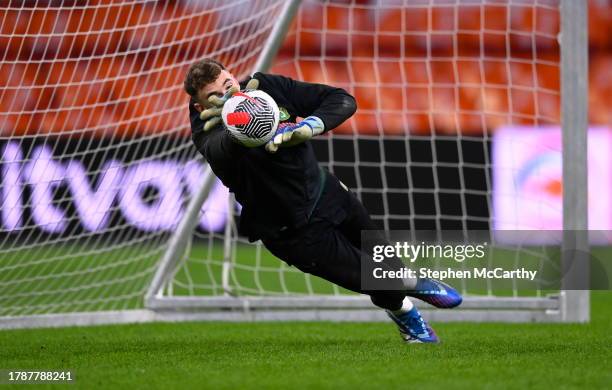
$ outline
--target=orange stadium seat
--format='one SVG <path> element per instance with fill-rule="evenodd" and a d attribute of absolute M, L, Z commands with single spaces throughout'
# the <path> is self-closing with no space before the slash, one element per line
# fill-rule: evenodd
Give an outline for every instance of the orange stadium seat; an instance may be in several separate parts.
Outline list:
<path fill-rule="evenodd" d="M 113 130 L 110 126 L 124 109 L 125 103 L 118 101 L 116 91 L 121 85 L 116 79 L 129 70 L 130 63 L 116 57 L 99 60 L 85 61 L 56 62 L 45 66 L 44 71 L 37 81 L 38 85 L 46 85 L 43 91 L 45 97 L 40 100 L 39 110 L 49 110 L 41 118 L 41 132 L 80 131 L 86 130 L 89 134 L 100 135 Z"/>
<path fill-rule="evenodd" d="M 527 88 L 532 89 L 536 87 L 535 82 L 535 65 L 531 63 L 527 63 L 514 61 L 510 60 L 508 67 L 508 82 L 511 87 Z"/>
<path fill-rule="evenodd" d="M 404 12 L 403 17 L 405 21 L 405 31 L 409 32 L 426 33 L 429 31 L 429 19 L 430 11 L 425 7 L 410 7 L 402 11 Z M 397 31 L 401 31 L 402 24 L 399 23 L 401 16 L 395 12 L 395 16 L 388 16 L 384 19 L 386 23 L 394 22 L 396 27 L 393 28 Z"/>
<path fill-rule="evenodd" d="M 456 69 L 454 65 L 454 61 L 450 60 L 432 60 L 429 64 L 431 71 L 432 80 L 431 81 L 433 85 L 448 85 L 456 83 Z"/>
<path fill-rule="evenodd" d="M 322 30 L 324 26 L 323 25 L 323 20 L 322 16 L 325 8 L 323 4 L 316 2 L 308 2 L 301 5 L 299 12 L 300 19 L 302 28 L 307 29 Z"/>
<path fill-rule="evenodd" d="M 352 132 L 352 122 L 351 124 L 352 119 L 350 119 L 344 122 L 333 130 L 334 134 L 351 134 Z"/>
<path fill-rule="evenodd" d="M 30 54 L 32 59 L 49 58 L 64 58 L 67 54 L 67 49 L 64 40 L 69 12 L 65 11 L 60 8 L 48 8 L 43 10 L 36 10 L 32 12 L 28 22 L 28 27 L 26 32 L 28 36 Z"/>
<path fill-rule="evenodd" d="M 431 8 L 431 24 L 430 33 L 431 49 L 435 51 L 439 55 L 454 55 L 454 37 L 458 27 L 455 20 L 458 7 L 452 6 L 440 6 Z"/>
<path fill-rule="evenodd" d="M 353 92 L 359 109 L 368 110 L 377 110 L 379 107 L 377 93 L 376 88 L 372 86 L 355 86 Z"/>
<path fill-rule="evenodd" d="M 456 36 L 459 53 L 472 51 L 476 48 L 479 48 L 483 35 L 481 28 L 484 18 L 482 14 L 482 6 L 467 6 L 457 8 L 457 23 L 458 21 Z M 485 40 L 485 44 L 490 43 Z"/>
<path fill-rule="evenodd" d="M 157 47 L 163 50 L 172 49 L 162 55 L 176 57 L 176 51 L 190 52 L 194 56 L 204 54 L 211 45 L 210 39 L 214 36 L 213 32 L 218 28 L 217 15 L 209 10 L 199 10 L 194 14 L 190 14 L 180 3 L 164 2 L 157 5 L 147 5 L 141 4 L 129 6 L 133 9 L 127 24 L 131 27 L 126 35 L 125 43 L 128 47 L 136 50 L 151 47 Z"/>
<path fill-rule="evenodd" d="M 141 96 L 146 93 L 141 82 L 145 77 L 138 74 L 146 71 L 135 61 L 125 65 L 122 73 L 116 79 L 109 88 L 112 96 L 112 101 L 119 103 L 116 110 L 117 130 L 120 134 L 124 134 L 129 135 L 134 131 L 138 113 L 136 113 L 134 108 Z"/>
<path fill-rule="evenodd" d="M 612 67 L 612 54 L 594 56 L 590 61 L 590 67 L 589 112 L 590 122 L 595 124 L 612 126 L 612 75 L 611 71 Z"/>
<path fill-rule="evenodd" d="M 555 9 L 550 9 L 542 7 L 538 7 L 534 9 L 535 15 L 535 41 L 538 52 L 557 51 L 559 45 L 558 40 L 558 36 L 560 29 L 560 12 Z"/>
<path fill-rule="evenodd" d="M 24 36 L 27 30 L 27 26 L 31 11 L 15 10 L 8 10 L 4 9 L 0 11 L 0 52 L 4 60 L 13 61 L 19 58 L 27 58 L 29 53 L 29 42 L 26 46 L 26 39 Z"/>
<path fill-rule="evenodd" d="M 536 100 L 537 104 L 536 107 L 538 119 L 541 123 L 560 123 L 561 117 L 561 78 L 559 66 L 555 66 L 539 63 L 536 66 L 536 75 L 537 91 Z"/>
<path fill-rule="evenodd" d="M 75 10 L 71 12 L 67 25 L 68 31 L 77 35 L 72 38 L 67 37 L 75 42 L 70 44 L 73 53 L 96 54 L 112 53 L 121 50 L 128 50 L 136 51 L 157 46 L 161 49 L 167 49 L 170 45 L 175 51 L 183 47 L 197 47 L 189 37 L 201 37 L 214 29 L 211 23 L 212 17 L 210 13 L 205 14 L 200 17 L 184 18 L 183 12 L 178 5 L 167 3 L 163 6 L 130 3 L 124 4 L 110 3 L 101 6 Z"/>
<path fill-rule="evenodd" d="M 402 20 L 404 12 L 412 12 L 410 11 L 405 11 L 395 8 L 372 8 L 370 10 L 369 25 L 364 25 L 362 28 L 373 33 L 381 33 L 385 35 L 389 35 L 394 34 L 399 35 L 402 31 L 411 30 L 409 24 Z"/>
<path fill-rule="evenodd" d="M 536 118 L 538 122 L 538 125 L 559 124 L 561 119 L 560 98 L 560 94 L 551 92 L 542 91 L 538 91 L 535 98 L 536 104 L 535 108 L 536 110 Z"/>
<path fill-rule="evenodd" d="M 356 4 L 349 9 L 350 15 L 352 19 L 352 31 L 359 32 L 366 32 L 370 30 L 373 23 L 372 17 L 368 2 L 367 1 L 362 4 Z"/>
<path fill-rule="evenodd" d="M 285 58 L 294 56 L 296 46 L 299 39 L 299 35 L 297 32 L 297 26 L 298 18 L 294 18 L 285 37 L 277 55 L 276 60 L 277 62 L 279 58 Z"/>
<path fill-rule="evenodd" d="M 482 25 L 487 15 L 486 16 L 485 10 L 488 6 L 478 5 L 472 5 L 466 4 L 463 6 L 457 8 L 457 26 L 456 24 L 457 31 L 464 32 L 469 32 L 478 33 L 481 31 Z M 477 41 L 474 43 L 478 43 Z"/>
<path fill-rule="evenodd" d="M 378 79 L 381 83 L 383 87 L 388 86 L 396 86 L 401 85 L 402 79 L 402 64 L 399 60 L 395 61 L 377 61 L 376 65 L 376 69 L 378 74 Z"/>
<path fill-rule="evenodd" d="M 430 81 L 429 73 L 428 64 L 425 59 L 416 59 L 404 61 L 402 65 L 404 68 L 404 74 L 408 85 L 427 85 Z"/>
<path fill-rule="evenodd" d="M 358 58 L 362 57 L 367 58 L 372 58 L 376 56 L 381 52 L 380 50 L 375 54 L 375 40 L 380 38 L 376 36 L 371 32 L 360 32 L 354 34 L 351 41 L 352 48 L 353 58 Z"/>
<path fill-rule="evenodd" d="M 169 29 L 169 21 L 165 20 L 161 11 L 153 5 L 141 4 L 134 4 L 124 8 L 132 11 L 124 16 L 122 22 L 126 29 L 122 37 L 122 41 L 126 48 L 130 50 L 137 51 L 154 46 L 162 46 L 170 41 L 172 32 Z M 179 30 L 176 30 L 176 34 L 179 34 Z"/>
<path fill-rule="evenodd" d="M 484 31 L 482 35 L 482 43 L 488 52 L 503 51 L 505 56 L 507 36 L 508 24 L 508 8 L 503 5 L 492 5 L 483 6 L 482 15 L 482 20 Z"/>
<path fill-rule="evenodd" d="M 388 87 L 379 87 L 380 105 L 378 108 L 382 129 L 385 134 L 401 134 L 406 132 L 408 126 L 406 122 L 405 107 L 407 105 L 404 90 L 402 87 L 396 87 L 392 88 Z"/>
<path fill-rule="evenodd" d="M 379 77 L 376 72 L 375 61 L 369 59 L 360 59 L 351 61 L 349 65 L 351 68 L 351 72 L 354 76 L 356 82 L 360 84 L 364 84 L 365 83 L 373 85 L 378 81 Z"/>
<path fill-rule="evenodd" d="M 110 98 L 110 92 L 108 88 L 108 81 L 104 81 L 104 76 L 109 74 L 102 64 L 71 61 L 63 63 L 59 62 L 47 65 L 46 70 L 49 77 L 39 77 L 39 84 L 48 84 L 44 91 L 45 106 L 48 111 L 42 118 L 41 127 L 41 133 L 54 133 L 72 131 L 85 132 L 90 135 L 104 133 L 113 121 L 112 110 L 108 105 Z"/>
<path fill-rule="evenodd" d="M 557 48 L 556 37 L 559 30 L 560 17 L 558 10 L 544 7 L 535 7 L 529 4 L 523 5 L 512 5 L 509 7 L 510 17 L 510 42 L 513 47 L 522 50 L 528 50 L 532 49 L 535 33 L 535 43 L 538 50 L 548 50 Z"/>
<path fill-rule="evenodd" d="M 301 79 L 311 82 L 325 82 L 325 79 L 323 71 L 321 62 L 316 60 L 304 60 L 299 62 L 299 68 L 298 73 Z"/>
<path fill-rule="evenodd" d="M 127 107 L 120 117 L 121 123 L 121 130 L 131 135 L 136 134 L 156 133 L 173 130 L 175 136 L 177 131 L 183 131 L 187 129 L 181 127 L 182 123 L 186 122 L 186 107 L 189 97 L 182 91 L 182 81 L 186 70 L 184 66 L 178 67 L 172 67 L 167 64 L 156 64 L 158 65 L 140 75 L 135 75 L 120 81 L 124 88 L 124 92 L 130 91 L 132 95 L 124 95 Z"/>
<path fill-rule="evenodd" d="M 461 85 L 479 83 L 483 82 L 484 77 L 482 74 L 481 69 L 484 64 L 477 59 L 462 59 L 456 61 L 458 77 L 458 83 Z"/>
<path fill-rule="evenodd" d="M 457 103 L 455 96 L 455 88 L 451 87 L 434 87 L 431 88 L 431 97 L 428 110 L 430 111 L 434 122 L 434 127 L 437 132 L 446 133 L 455 133 L 458 126 L 455 114 L 456 113 Z"/>
<path fill-rule="evenodd" d="M 324 54 L 330 55 L 346 56 L 350 40 L 349 33 L 349 18 L 351 14 L 350 10 L 347 6 L 329 4 L 325 9 L 326 11 L 324 14 L 324 38 L 325 46 Z"/>
<path fill-rule="evenodd" d="M 80 9 L 76 9 L 69 13 L 67 24 L 67 30 L 71 35 L 66 37 L 66 43 L 72 57 L 79 57 L 84 55 L 113 53 L 120 49 L 123 40 L 128 30 L 126 23 L 126 19 L 128 14 L 128 6 L 110 5 L 101 7 L 91 7 Z"/>
<path fill-rule="evenodd" d="M 406 10 L 388 9 L 380 9 L 372 10 L 373 15 L 372 19 L 375 24 L 372 28 L 372 32 L 376 34 L 376 39 L 380 49 L 382 52 L 391 51 L 400 52 L 402 43 L 405 47 L 407 53 L 422 52 L 427 46 L 427 42 L 426 33 L 428 29 L 428 11 L 423 8 L 410 8 Z"/>
<path fill-rule="evenodd" d="M 372 37 L 372 24 L 370 18 L 370 13 L 368 9 L 359 5 L 348 7 L 345 5 L 339 4 L 327 7 L 326 8 L 324 20 L 324 27 L 326 47 L 325 54 L 330 55 L 346 55 L 349 47 L 352 46 L 353 50 L 359 51 L 365 46 L 370 46 L 372 39 L 364 39 L 363 35 Z"/>
<path fill-rule="evenodd" d="M 300 27 L 299 31 L 300 37 L 300 43 L 299 50 L 301 55 L 321 55 L 321 44 L 323 25 L 323 20 L 321 17 L 324 9 L 323 5 L 311 2 L 302 4 L 299 17 Z"/>
<path fill-rule="evenodd" d="M 603 49 L 607 48 L 608 52 L 612 51 L 612 35 L 611 31 L 612 21 L 612 7 L 609 1 L 590 1 L 589 4 L 588 22 L 589 26 L 589 42 L 592 47 Z"/>
<path fill-rule="evenodd" d="M 79 60 L 75 59 L 52 62 L 47 62 L 41 65 L 41 69 L 37 77 L 37 85 L 43 85 L 49 88 L 62 88 L 67 85 L 82 83 L 88 83 L 104 80 L 105 84 L 101 88 L 108 88 L 108 84 L 113 82 L 112 78 L 121 73 L 121 68 L 119 68 L 120 59 L 116 57 L 112 58 L 108 58 L 92 60 Z"/>
<path fill-rule="evenodd" d="M 511 108 L 509 111 L 510 116 L 513 124 L 531 125 L 535 125 L 535 90 L 530 89 L 510 87 L 510 100 Z"/>
<path fill-rule="evenodd" d="M 483 60 L 479 61 L 481 65 L 478 71 L 480 74 L 481 83 L 485 84 L 488 86 L 496 87 L 501 86 L 506 87 L 512 78 L 513 74 L 512 69 L 513 69 L 512 64 L 508 65 L 508 61 L 504 60 Z M 532 70 L 531 65 L 525 65 L 530 73 Z M 510 67 L 511 73 L 507 72 Z"/>
<path fill-rule="evenodd" d="M 378 91 L 380 98 L 380 104 L 379 109 L 384 110 L 401 112 L 400 111 L 404 110 L 407 105 L 407 96 L 406 98 L 405 88 L 399 85 L 393 86 L 382 86 L 382 85 L 378 87 Z"/>
<path fill-rule="evenodd" d="M 88 0 L 88 5 L 93 7 L 94 6 L 106 6 L 110 5 L 117 4 L 117 0 Z"/>
<path fill-rule="evenodd" d="M 493 130 L 508 123 L 509 102 L 510 96 L 507 85 L 498 85 L 496 86 L 489 86 L 483 87 L 478 99 L 481 100 L 476 108 L 475 112 L 480 113 L 482 120 L 479 124 L 466 123 L 464 127 L 465 131 L 470 131 L 474 133 L 488 130 Z"/>
<path fill-rule="evenodd" d="M 188 99 L 184 93 L 176 87 L 174 90 L 165 92 L 151 91 L 146 91 L 150 94 L 138 98 L 131 102 L 129 106 L 129 111 L 131 115 L 130 124 L 127 130 L 129 134 L 142 134 L 165 133 L 168 135 L 177 135 L 177 129 L 186 130 L 179 125 L 187 122 L 187 114 L 186 107 Z M 184 105 L 176 103 L 184 101 Z M 169 105 L 168 102 L 175 102 Z"/>
<path fill-rule="evenodd" d="M 0 91 L 0 135 L 6 136 L 27 134 L 31 132 L 32 115 L 31 114 L 35 108 L 36 102 L 38 98 L 39 91 L 34 87 L 35 67 L 31 65 L 11 64 L 0 64 L 0 84 L 4 87 Z"/>
<path fill-rule="evenodd" d="M 526 42 L 526 44 L 530 44 L 531 39 L 530 35 L 533 33 L 534 17 L 534 13 L 531 4 L 516 4 L 508 6 L 510 27 L 510 32 L 516 35 L 519 34 L 520 41 Z"/>
<path fill-rule="evenodd" d="M 408 112 L 426 113 L 430 108 L 429 101 L 430 103 L 430 88 L 426 86 L 409 86 L 405 89 L 406 99 L 406 105 L 405 107 Z"/>
<path fill-rule="evenodd" d="M 536 63 L 535 68 L 537 79 L 537 87 L 546 91 L 554 91 L 560 93 L 560 65 L 552 65 L 544 63 Z"/>
<path fill-rule="evenodd" d="M 445 6 L 435 6 L 430 9 L 431 17 L 431 27 L 430 31 L 433 33 L 445 33 L 452 32 L 456 31 L 457 27 L 456 22 L 456 14 L 458 11 L 458 7 L 452 5 L 450 6 Z"/>
<path fill-rule="evenodd" d="M 276 74 L 280 74 L 296 79 L 300 79 L 298 74 L 299 62 L 295 60 L 294 61 L 292 56 L 277 56 L 272 67 L 271 68 L 270 73 Z"/>
<path fill-rule="evenodd" d="M 342 130 L 350 133 L 364 135 L 376 135 L 382 133 L 382 128 L 379 133 L 379 128 L 377 118 L 377 114 L 375 111 L 365 110 L 360 108 L 354 115 L 351 120 L 350 132 L 348 127 Z"/>
<path fill-rule="evenodd" d="M 350 69 L 349 62 L 345 60 L 329 60 L 324 61 L 324 66 L 326 70 L 326 82 L 335 85 L 341 86 L 345 86 L 349 84 L 355 76 L 350 73 Z"/>
<path fill-rule="evenodd" d="M 322 56 L 322 50 L 321 43 L 323 34 L 317 30 L 300 30 L 300 36 L 299 55 L 304 56 Z"/>

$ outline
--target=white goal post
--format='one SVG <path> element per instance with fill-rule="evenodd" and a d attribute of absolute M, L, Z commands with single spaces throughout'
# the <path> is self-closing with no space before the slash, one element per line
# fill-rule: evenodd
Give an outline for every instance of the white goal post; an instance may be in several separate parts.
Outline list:
<path fill-rule="evenodd" d="M 184 8 L 166 2 L 142 1 L 118 3 L 93 1 L 62 6 L 0 7 L 3 20 L 14 22 L 15 28 L 2 27 L 1 38 L 9 42 L 1 62 L 6 88 L 2 93 L 1 163 L 0 328 L 35 327 L 159 321 L 210 320 L 233 321 L 280 320 L 378 321 L 387 318 L 366 297 L 350 293 L 294 269 L 272 257 L 260 243 L 251 244 L 238 235 L 235 221 L 240 208 L 200 160 L 189 139 L 181 79 L 192 60 L 205 56 L 220 57 L 238 77 L 269 69 L 305 80 L 339 85 L 357 96 L 371 98 L 343 128 L 313 142 L 321 162 L 350 186 L 386 230 L 424 228 L 466 230 L 494 226 L 491 139 L 486 129 L 507 124 L 562 127 L 563 207 L 541 205 L 563 215 L 563 267 L 572 270 L 569 286 L 583 285 L 588 278 L 587 169 L 588 40 L 586 2 L 569 0 L 504 1 L 330 0 L 243 0 L 176 1 Z M 423 308 L 430 321 L 587 322 L 591 316 L 588 290 L 537 291 L 526 295 L 516 290 L 501 292 L 489 286 L 480 292 L 465 284 L 458 287 L 467 295 L 460 308 L 445 311 Z M 513 29 L 511 10 L 528 12 L 532 29 Z M 464 28 L 459 21 L 462 9 L 480 12 L 479 27 Z M 538 20 L 552 15 L 561 21 L 557 32 L 541 31 Z M 507 16 L 505 27 L 486 25 L 485 14 L 498 11 Z M 519 99 L 532 94 L 534 109 L 526 112 L 516 105 L 515 90 Z M 558 89 L 540 81 L 543 72 L 558 72 Z M 554 47 L 561 60 L 538 52 L 540 40 Z M 489 55 L 485 42 L 496 39 L 506 48 Z M 398 91 L 398 105 L 385 100 L 384 88 Z M 482 127 L 481 133 L 462 132 L 468 119 Z M 415 15 L 424 15 L 425 31 L 409 25 Z M 456 171 L 457 185 L 448 187 L 444 170 Z M 449 64 L 452 75 L 440 81 L 436 70 Z M 474 42 L 476 52 L 462 52 L 461 39 Z M 544 102 L 560 100 L 560 119 Z M 449 199 L 457 199 L 459 213 L 446 211 Z M 386 76 L 394 68 L 400 69 L 395 87 Z M 513 39 L 528 47 L 515 57 Z M 476 150 L 481 157 L 477 162 L 462 154 Z M 484 99 L 491 95 L 503 103 L 493 107 Z M 467 97 L 473 100 L 468 111 L 458 103 Z M 82 194 L 94 200 L 80 205 L 75 200 Z M 424 45 L 414 53 L 408 48 L 412 41 Z M 451 161 L 439 154 L 446 150 L 457 156 Z M 525 68 L 532 83 L 519 80 Z M 485 208 L 487 213 L 472 210 L 474 202 Z M 461 72 L 474 68 L 477 80 Z M 394 55 L 384 51 L 400 42 Z M 359 47 L 358 36 L 372 47 Z M 419 155 L 421 145 L 429 151 L 425 157 Z M 172 183 L 182 183 L 175 192 Z M 32 67 L 39 75 L 29 76 Z"/>

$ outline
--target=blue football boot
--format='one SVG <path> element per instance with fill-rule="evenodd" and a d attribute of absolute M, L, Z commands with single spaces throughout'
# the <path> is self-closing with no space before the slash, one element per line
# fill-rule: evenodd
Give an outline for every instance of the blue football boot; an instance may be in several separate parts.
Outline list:
<path fill-rule="evenodd" d="M 386 311 L 388 315 L 397 325 L 401 335 L 405 342 L 410 343 L 435 343 L 439 342 L 438 338 L 433 330 L 422 317 L 416 307 L 414 307 L 409 311 L 399 315 L 397 315 L 387 309 Z"/>
<path fill-rule="evenodd" d="M 419 278 L 414 290 L 408 290 L 407 295 L 421 300 L 438 308 L 452 308 L 462 304 L 462 297 L 459 292 L 449 285 L 438 280 L 426 278 Z"/>

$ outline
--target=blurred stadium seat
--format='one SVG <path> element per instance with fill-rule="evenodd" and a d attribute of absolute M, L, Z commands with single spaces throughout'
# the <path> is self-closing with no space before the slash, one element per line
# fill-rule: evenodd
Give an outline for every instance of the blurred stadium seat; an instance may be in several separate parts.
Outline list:
<path fill-rule="evenodd" d="M 589 95 L 590 113 L 589 119 L 591 123 L 612 125 L 612 55 L 597 55 L 590 59 L 591 66 Z"/>
<path fill-rule="evenodd" d="M 19 58 L 26 57 L 30 51 L 29 42 L 25 36 L 27 30 L 27 26 L 31 13 L 27 11 L 13 10 L 0 10 L 0 39 L 0 52 L 5 61 L 13 61 Z"/>
<path fill-rule="evenodd" d="M 108 86 L 109 80 L 100 77 L 104 75 L 109 75 L 109 71 L 104 69 L 103 65 L 98 62 L 67 61 L 43 64 L 40 68 L 36 84 L 47 86 L 43 89 L 41 102 L 47 111 L 40 124 L 39 133 L 75 132 L 89 135 L 101 135 L 114 128 L 106 128 L 114 122 L 111 112 L 113 106 L 106 104 L 111 101 Z"/>
<path fill-rule="evenodd" d="M 295 21 L 273 70 L 296 78 L 351 88 L 360 109 L 352 122 L 342 125 L 337 131 L 344 133 L 359 131 L 366 134 L 415 132 L 426 133 L 432 128 L 444 133 L 458 131 L 477 134 L 507 123 L 546 124 L 559 119 L 559 77 L 557 48 L 558 12 L 543 6 L 537 8 L 518 2 L 509 6 L 495 3 L 457 7 L 440 3 L 433 7 L 415 5 L 409 10 L 398 11 L 390 7 L 378 7 L 374 1 L 360 0 L 350 2 L 304 3 L 299 13 L 300 31 Z M 0 96 L 2 133 L 57 133 L 69 130 L 78 130 L 98 135 L 105 135 L 105 126 L 111 123 L 130 134 L 179 128 L 176 118 L 180 113 L 166 111 L 164 104 L 169 99 L 187 100 L 180 87 L 187 64 L 207 53 L 219 51 L 222 38 L 235 31 L 218 27 L 231 21 L 232 15 L 203 13 L 201 17 L 180 18 L 191 5 L 181 2 L 162 2 L 151 4 L 98 0 L 66 12 L 60 6 L 34 10 L 9 7 L 0 10 L 0 54 L 4 59 L 0 79 L 6 87 Z M 612 94 L 612 6 L 606 0 L 591 0 L 589 12 L 590 43 L 593 58 L 591 62 L 590 119 L 593 123 L 610 123 Z M 231 63 L 240 59 L 221 56 L 221 60 Z M 480 53 L 482 60 L 469 60 L 474 53 Z M 300 62 L 291 62 L 296 48 Z M 40 121 L 35 110 L 47 112 Z M 31 86 L 29 90 L 10 87 Z M 345 59 L 350 50 L 352 61 Z"/>
<path fill-rule="evenodd" d="M 29 87 L 34 84 L 35 73 L 33 67 L 20 64 L 0 64 L 0 83 L 3 87 L 0 93 L 0 106 L 2 109 L 0 115 L 0 135 L 5 136 L 10 136 L 18 134 L 22 132 L 29 127 L 32 119 L 32 113 L 35 107 L 38 96 L 37 90 L 33 88 L 22 88 L 23 84 Z"/>

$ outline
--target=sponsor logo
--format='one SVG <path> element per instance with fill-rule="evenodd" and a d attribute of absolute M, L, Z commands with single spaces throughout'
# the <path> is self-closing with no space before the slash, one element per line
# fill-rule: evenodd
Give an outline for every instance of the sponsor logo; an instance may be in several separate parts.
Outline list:
<path fill-rule="evenodd" d="M 288 112 L 286 108 L 282 107 L 279 106 L 280 116 L 280 122 L 286 121 L 290 119 L 290 115 Z"/>
<path fill-rule="evenodd" d="M 126 163 L 110 159 L 102 162 L 100 168 L 90 169 L 82 160 L 61 160 L 53 155 L 52 148 L 46 145 L 36 146 L 26 159 L 19 143 L 8 142 L 0 150 L 0 230 L 4 233 L 18 232 L 23 229 L 36 228 L 44 232 L 54 234 L 78 234 L 71 226 L 76 222 L 83 231 L 99 233 L 118 229 L 113 223 L 120 217 L 124 222 L 120 226 L 148 232 L 157 231 L 172 231 L 184 215 L 186 202 L 199 188 L 205 173 L 205 165 L 197 161 L 181 161 L 169 159 L 147 159 Z M 205 231 L 219 231 L 224 227 L 227 219 L 227 206 L 228 190 L 218 180 L 202 208 L 199 218 L 199 228 Z"/>

